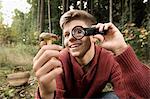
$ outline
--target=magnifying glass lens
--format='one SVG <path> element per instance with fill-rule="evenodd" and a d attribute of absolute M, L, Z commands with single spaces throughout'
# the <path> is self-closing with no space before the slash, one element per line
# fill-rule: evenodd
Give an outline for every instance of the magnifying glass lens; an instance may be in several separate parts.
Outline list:
<path fill-rule="evenodd" d="M 74 38 L 78 39 L 82 39 L 84 36 L 85 32 L 83 28 L 84 27 L 78 26 L 76 28 L 75 26 L 72 30 L 72 34 Z"/>

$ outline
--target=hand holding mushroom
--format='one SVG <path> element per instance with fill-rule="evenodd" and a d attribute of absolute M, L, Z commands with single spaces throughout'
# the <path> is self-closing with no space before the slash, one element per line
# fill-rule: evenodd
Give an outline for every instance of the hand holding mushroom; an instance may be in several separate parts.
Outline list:
<path fill-rule="evenodd" d="M 41 47 L 41 48 L 35 57 L 33 61 L 33 69 L 35 72 L 35 74 L 37 78 L 39 86 L 40 92 L 40 94 L 42 97 L 43 98 L 47 97 L 52 98 L 54 94 L 54 92 L 56 89 L 56 84 L 55 77 L 61 73 L 62 73 L 62 65 L 60 61 L 58 59 L 59 54 L 62 49 L 62 47 L 58 45 L 53 45 L 52 43 L 55 39 L 56 41 L 56 35 L 55 35 L 48 33 L 43 33 L 40 35 L 40 39 L 44 42 L 45 42 L 44 46 Z"/>

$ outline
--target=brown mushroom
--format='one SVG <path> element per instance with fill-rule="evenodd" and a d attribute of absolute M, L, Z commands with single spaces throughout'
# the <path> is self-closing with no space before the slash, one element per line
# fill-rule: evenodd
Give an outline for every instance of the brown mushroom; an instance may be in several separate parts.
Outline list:
<path fill-rule="evenodd" d="M 46 45 L 52 44 L 52 42 L 57 40 L 58 38 L 58 36 L 54 34 L 50 33 L 41 33 L 39 37 L 40 39 L 40 41 L 44 41 L 48 44 Z"/>
<path fill-rule="evenodd" d="M 7 75 L 7 79 L 10 86 L 20 86 L 28 82 L 30 75 L 29 71 L 25 71 L 27 72 L 20 72 L 9 74 Z"/>
<path fill-rule="evenodd" d="M 41 33 L 39 37 L 40 39 L 40 41 L 44 41 L 48 44 L 46 45 L 51 45 L 54 40 L 55 42 L 58 38 L 58 36 L 54 34 L 50 33 Z M 50 59 L 55 59 L 53 60 L 57 59 L 54 57 Z"/>

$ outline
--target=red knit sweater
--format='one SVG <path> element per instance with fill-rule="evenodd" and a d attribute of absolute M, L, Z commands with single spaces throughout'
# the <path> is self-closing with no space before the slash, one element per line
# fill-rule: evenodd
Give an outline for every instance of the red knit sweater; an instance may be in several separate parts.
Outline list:
<path fill-rule="evenodd" d="M 93 98 L 97 96 L 102 90 L 105 86 L 107 82 L 112 82 L 113 86 L 114 86 L 114 90 L 119 97 L 122 98 L 150 98 L 150 74 L 150 69 L 145 66 L 139 62 L 139 61 L 136 57 L 134 52 L 130 46 L 125 52 L 118 56 L 114 58 L 109 52 L 102 48 L 98 46 L 95 47 L 96 51 L 95 55 L 91 62 L 88 64 L 89 68 L 87 72 L 85 72 L 77 62 L 75 58 L 70 55 L 67 50 L 65 50 L 61 53 L 60 58 L 62 62 L 64 71 L 62 75 L 58 76 L 56 80 L 57 80 L 56 98 Z"/>
<path fill-rule="evenodd" d="M 132 48 L 129 45 L 129 47 L 125 52 L 120 55 L 114 58 L 116 59 L 116 60 L 119 64 L 122 70 L 124 82 L 125 89 L 127 93 L 128 98 L 132 97 L 132 96 L 137 98 L 135 99 L 139 99 L 140 97 L 146 99 L 150 99 L 150 67 L 147 66 L 141 63 L 137 58 Z"/>

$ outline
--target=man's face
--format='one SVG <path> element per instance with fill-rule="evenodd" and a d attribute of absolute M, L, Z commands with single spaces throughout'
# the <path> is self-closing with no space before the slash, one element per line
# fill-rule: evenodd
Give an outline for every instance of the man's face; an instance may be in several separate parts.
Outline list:
<path fill-rule="evenodd" d="M 90 48 L 91 44 L 91 41 L 89 36 L 86 36 L 79 40 L 75 39 L 72 35 L 71 33 L 72 29 L 76 26 L 81 26 L 85 28 L 88 27 L 85 23 L 84 21 L 78 20 L 74 20 L 64 25 L 63 33 L 64 39 L 64 44 L 66 48 L 68 48 L 69 51 L 72 56 L 82 58 Z"/>

